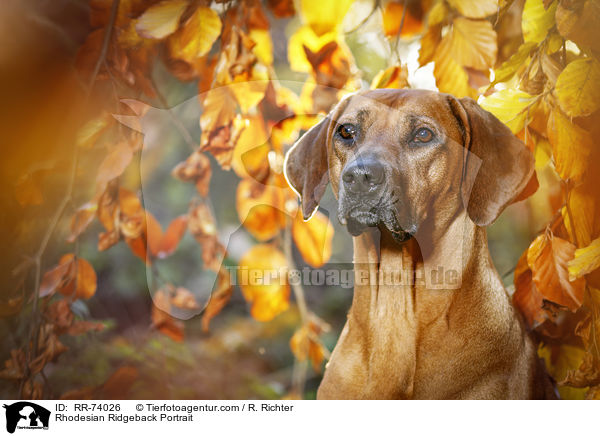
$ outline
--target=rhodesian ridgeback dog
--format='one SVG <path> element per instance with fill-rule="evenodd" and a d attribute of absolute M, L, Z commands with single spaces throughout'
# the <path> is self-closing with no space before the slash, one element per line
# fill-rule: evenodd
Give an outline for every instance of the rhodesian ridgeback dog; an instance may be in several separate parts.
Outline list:
<path fill-rule="evenodd" d="M 338 218 L 353 236 L 355 280 L 353 302 L 343 331 L 328 363 L 318 392 L 317 399 L 511 399 L 554 398 L 554 388 L 537 356 L 536 347 L 509 298 L 489 255 L 485 228 L 522 192 L 535 171 L 532 153 L 500 121 L 477 105 L 473 100 L 430 91 L 381 89 L 356 93 L 342 100 L 324 119 L 305 133 L 287 153 L 284 168 L 289 185 L 300 195 L 305 220 L 314 213 L 329 181 L 338 202 Z"/>

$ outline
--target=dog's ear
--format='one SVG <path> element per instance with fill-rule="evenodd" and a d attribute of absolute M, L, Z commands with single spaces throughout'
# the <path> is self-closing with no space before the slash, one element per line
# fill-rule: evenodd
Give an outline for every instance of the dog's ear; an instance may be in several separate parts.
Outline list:
<path fill-rule="evenodd" d="M 288 183 L 301 199 L 303 216 L 305 220 L 309 219 L 317 208 L 326 188 L 329 179 L 328 174 L 327 145 L 327 138 L 331 122 L 329 115 L 305 132 L 286 154 L 284 164 L 284 174 Z"/>
<path fill-rule="evenodd" d="M 328 149 L 328 140 L 331 136 L 336 125 L 336 121 L 350 101 L 351 93 L 342 99 L 330 112 L 326 117 L 317 124 L 309 129 L 290 149 L 286 154 L 284 162 L 284 174 L 288 183 L 301 199 L 303 216 L 306 221 L 314 214 L 324 193 L 329 180 Z"/>
<path fill-rule="evenodd" d="M 527 185 L 534 172 L 534 157 L 530 150 L 500 121 L 493 115 L 483 109 L 471 98 L 464 98 L 457 100 L 451 97 L 450 102 L 453 112 L 464 128 L 464 146 L 466 151 L 463 163 L 462 199 L 473 222 L 480 226 L 486 226 L 494 222 L 505 208 L 519 196 Z"/>

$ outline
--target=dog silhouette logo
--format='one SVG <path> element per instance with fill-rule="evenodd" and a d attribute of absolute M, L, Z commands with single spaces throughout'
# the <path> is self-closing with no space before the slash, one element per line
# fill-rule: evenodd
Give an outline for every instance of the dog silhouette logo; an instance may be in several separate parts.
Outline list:
<path fill-rule="evenodd" d="M 9 433 L 14 433 L 17 428 L 22 429 L 48 429 L 49 421 L 51 412 L 45 408 L 34 403 L 23 401 L 8 405 L 4 405 L 6 417 L 6 428 Z"/>

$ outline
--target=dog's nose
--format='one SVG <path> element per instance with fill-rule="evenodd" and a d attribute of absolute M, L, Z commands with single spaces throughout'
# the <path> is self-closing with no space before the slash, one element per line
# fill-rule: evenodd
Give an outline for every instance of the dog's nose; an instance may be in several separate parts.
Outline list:
<path fill-rule="evenodd" d="M 375 158 L 366 157 L 368 158 L 358 158 L 346 167 L 342 175 L 342 180 L 346 189 L 352 192 L 361 193 L 370 192 L 383 183 L 385 174 L 383 165 Z"/>

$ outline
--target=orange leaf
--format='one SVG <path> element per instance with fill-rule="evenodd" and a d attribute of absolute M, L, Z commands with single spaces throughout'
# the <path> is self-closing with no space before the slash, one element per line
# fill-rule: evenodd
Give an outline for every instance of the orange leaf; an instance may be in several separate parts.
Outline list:
<path fill-rule="evenodd" d="M 233 290 L 228 271 L 222 268 L 218 271 L 218 279 L 215 288 L 212 292 L 209 300 L 204 310 L 202 318 L 202 330 L 205 332 L 209 330 L 209 326 L 211 321 L 216 315 L 220 313 L 223 308 L 230 300 Z"/>
<path fill-rule="evenodd" d="M 184 330 L 183 322 L 172 317 L 170 314 L 171 305 L 169 296 L 166 293 L 162 288 L 161 290 L 157 291 L 153 297 L 152 318 L 153 326 L 162 333 L 169 337 L 176 342 L 182 342 L 184 337 Z"/>
<path fill-rule="evenodd" d="M 272 238 L 279 233 L 281 227 L 285 225 L 284 202 L 284 197 L 281 189 L 271 185 L 263 185 L 251 179 L 244 179 L 239 183 L 236 196 L 236 207 L 240 221 L 249 232 L 257 239 L 261 241 L 265 241 Z"/>
<path fill-rule="evenodd" d="M 538 324 L 544 322 L 547 316 L 543 308 L 543 298 L 536 288 L 532 278 L 532 272 L 527 263 L 527 251 L 525 251 L 518 262 L 514 272 L 514 278 L 515 292 L 513 295 L 513 303 L 518 310 L 522 313 L 530 327 L 534 327 Z"/>
<path fill-rule="evenodd" d="M 386 6 L 383 12 L 383 28 L 385 36 L 395 36 L 399 33 L 403 15 L 404 15 L 404 23 L 403 21 L 401 32 L 403 36 L 410 36 L 422 32 L 423 28 L 423 22 L 419 19 L 414 17 L 409 7 L 404 13 L 404 3 L 401 2 L 391 1 Z"/>
<path fill-rule="evenodd" d="M 64 295 L 76 298 L 89 299 L 95 294 L 97 286 L 97 277 L 95 271 L 90 263 L 86 260 L 81 258 L 77 258 L 77 263 L 73 262 L 75 258 L 73 254 L 66 254 L 60 259 L 59 264 L 62 265 L 71 265 L 74 270 L 70 279 L 69 282 L 59 289 L 59 292 Z"/>
<path fill-rule="evenodd" d="M 528 263 L 532 270 L 535 286 L 545 299 L 574 311 L 580 307 L 583 301 L 585 286 L 584 277 L 569 282 L 568 262 L 574 258 L 575 246 L 569 242 L 556 236 L 543 234 L 539 236 L 531 245 L 528 251 Z"/>
<path fill-rule="evenodd" d="M 173 219 L 162 236 L 157 250 L 153 251 L 151 245 L 150 247 L 153 255 L 161 259 L 167 257 L 173 253 L 177 247 L 187 228 L 187 215 L 183 215 Z"/>
<path fill-rule="evenodd" d="M 52 295 L 59 288 L 63 287 L 66 281 L 70 281 L 71 269 L 72 265 L 69 263 L 64 263 L 56 266 L 45 273 L 40 284 L 39 297 L 44 297 Z"/>
<path fill-rule="evenodd" d="M 204 153 L 194 152 L 185 161 L 178 164 L 172 171 L 172 175 L 182 181 L 187 182 L 195 182 L 197 190 L 202 196 L 206 197 L 208 193 L 212 171 L 209 158 Z"/>
<path fill-rule="evenodd" d="M 331 255 L 331 247 L 334 230 L 328 218 L 318 211 L 309 221 L 304 222 L 301 213 L 297 213 L 292 225 L 292 232 L 293 238 L 298 249 L 307 263 L 316 268 L 320 267 L 328 261 Z"/>

